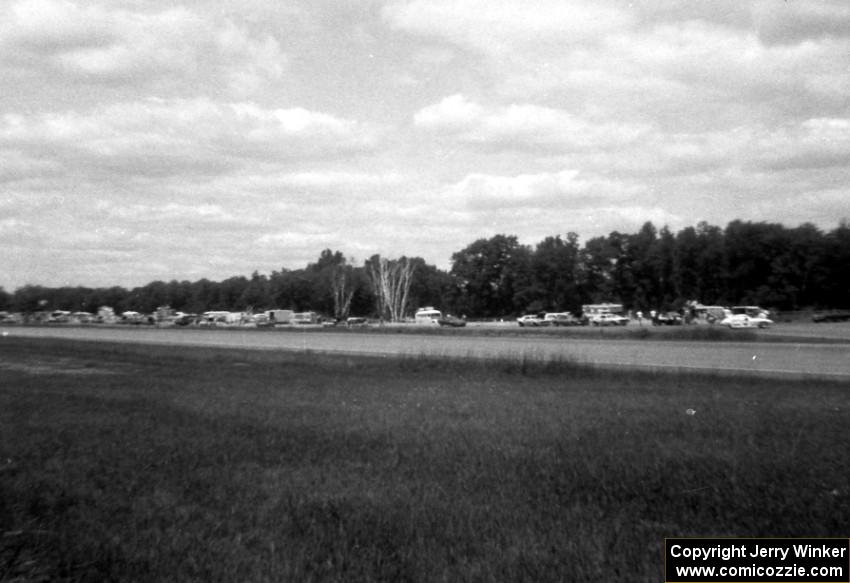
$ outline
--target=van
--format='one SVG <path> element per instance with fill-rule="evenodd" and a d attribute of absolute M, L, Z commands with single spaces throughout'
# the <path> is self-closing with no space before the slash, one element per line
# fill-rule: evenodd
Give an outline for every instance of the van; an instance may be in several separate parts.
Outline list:
<path fill-rule="evenodd" d="M 442 317 L 442 312 L 432 307 L 426 307 L 418 310 L 413 317 L 416 324 L 435 325 L 439 324 L 439 321 Z"/>

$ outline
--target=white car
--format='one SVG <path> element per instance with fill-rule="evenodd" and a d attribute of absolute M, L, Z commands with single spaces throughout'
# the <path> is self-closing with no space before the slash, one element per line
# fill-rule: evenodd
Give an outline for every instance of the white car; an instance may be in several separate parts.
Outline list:
<path fill-rule="evenodd" d="M 629 320 L 628 318 L 611 313 L 603 313 L 591 317 L 590 324 L 596 326 L 624 326 L 628 324 Z"/>
<path fill-rule="evenodd" d="M 728 316 L 720 322 L 720 324 L 732 328 L 766 328 L 774 323 L 773 321 L 765 317 L 755 316 L 751 316 L 744 314 L 735 314 Z"/>
<path fill-rule="evenodd" d="M 517 318 L 517 322 L 520 327 L 531 326 L 537 327 L 543 325 L 543 320 L 536 315 L 525 315 Z"/>
<path fill-rule="evenodd" d="M 579 325 L 580 321 L 571 314 L 572 313 L 546 313 L 543 319 L 544 325 L 561 326 L 570 326 Z"/>

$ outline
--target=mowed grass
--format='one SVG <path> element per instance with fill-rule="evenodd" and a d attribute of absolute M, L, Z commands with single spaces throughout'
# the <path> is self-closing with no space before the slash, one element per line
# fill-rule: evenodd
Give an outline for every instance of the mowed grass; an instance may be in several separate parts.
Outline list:
<path fill-rule="evenodd" d="M 840 383 L 740 379 L 695 375 L 593 370 L 568 363 L 539 364 L 520 358 L 488 363 L 409 358 L 394 359 L 1 338 L 0 343 L 0 581 L 660 581 L 664 536 L 846 536 L 850 517 L 849 395 Z"/>

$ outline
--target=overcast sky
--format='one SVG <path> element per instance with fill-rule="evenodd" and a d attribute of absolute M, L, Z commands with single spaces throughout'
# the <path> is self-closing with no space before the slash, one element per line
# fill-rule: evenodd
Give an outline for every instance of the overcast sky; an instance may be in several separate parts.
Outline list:
<path fill-rule="evenodd" d="M 452 254 L 477 239 L 504 232 L 531 246 L 547 236 L 576 232 L 584 240 L 613 231 L 634 232 L 647 220 L 675 230 L 704 221 L 724 227 L 732 219 L 780 222 L 790 227 L 809 221 L 828 231 L 850 212 L 850 2 L 802 0 L 624 1 L 580 0 L 183 0 L 0 0 L 0 285 L 10 291 L 25 284 L 133 287 L 155 280 L 214 279 L 304 267 L 328 247 L 360 262 L 373 254 L 417 256 L 446 269 Z"/>

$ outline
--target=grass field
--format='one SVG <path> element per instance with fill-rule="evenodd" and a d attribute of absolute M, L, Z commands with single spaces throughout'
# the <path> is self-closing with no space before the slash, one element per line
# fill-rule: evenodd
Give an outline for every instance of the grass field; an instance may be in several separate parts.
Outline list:
<path fill-rule="evenodd" d="M 847 536 L 850 522 L 850 422 L 850 395 L 842 384 L 593 370 L 566 363 L 537 364 L 517 357 L 496 364 L 411 358 L 394 359 L 0 338 L 0 581 L 661 581 L 664 536 Z"/>

